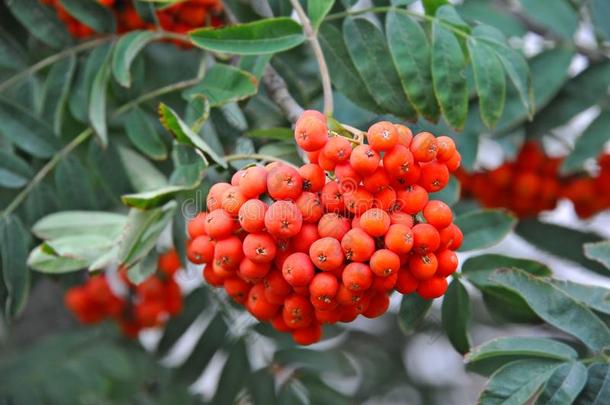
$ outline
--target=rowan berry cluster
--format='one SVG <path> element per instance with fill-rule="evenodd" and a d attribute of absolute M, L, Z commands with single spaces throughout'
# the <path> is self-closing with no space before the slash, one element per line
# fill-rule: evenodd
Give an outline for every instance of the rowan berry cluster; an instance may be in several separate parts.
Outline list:
<path fill-rule="evenodd" d="M 277 161 L 264 167 L 252 166 L 236 172 L 230 183 L 216 183 L 207 196 L 207 212 L 202 212 L 189 223 L 188 257 L 195 264 L 205 264 L 202 275 L 210 285 L 224 288 L 228 294 L 261 321 L 270 321 L 275 329 L 290 333 L 298 344 L 311 344 L 321 339 L 321 325 L 353 321 L 359 314 L 372 319 L 385 313 L 389 305 L 389 295 L 395 290 L 403 294 L 417 293 L 426 300 L 442 296 L 447 288 L 446 278 L 456 270 L 458 261 L 454 250 L 460 247 L 463 235 L 453 223 L 452 211 L 444 202 L 429 199 L 429 193 L 440 191 L 448 182 L 450 173 L 458 169 L 461 158 L 450 138 L 422 132 L 414 136 L 407 127 L 384 121 L 372 125 L 366 134 L 368 145 L 328 130 L 326 116 L 316 111 L 305 111 L 296 123 L 295 142 L 306 152 L 311 162 L 298 168 Z"/>
<path fill-rule="evenodd" d="M 222 25 L 221 15 L 223 8 L 221 0 L 186 0 L 160 9 L 155 12 L 161 28 L 168 32 L 185 33 L 193 29 L 205 26 L 212 26 L 217 27 Z M 122 33 L 134 30 L 154 29 L 154 24 L 143 20 L 135 9 L 131 0 L 96 0 L 102 5 L 112 10 L 117 22 L 117 32 Z M 44 3 L 56 9 L 58 17 L 64 22 L 71 35 L 77 38 L 87 38 L 95 35 L 95 30 L 75 18 L 64 8 L 59 0 L 40 0 Z M 182 47 L 186 45 L 180 42 L 175 42 Z"/>
<path fill-rule="evenodd" d="M 174 316 L 180 312 L 183 304 L 181 290 L 174 278 L 175 273 L 181 266 L 177 253 L 173 249 L 159 256 L 157 268 L 157 272 L 138 285 L 133 284 L 127 277 L 127 269 L 119 269 L 117 281 L 127 292 L 123 295 L 119 295 L 112 289 L 107 275 L 103 274 L 90 277 L 85 284 L 71 288 L 66 292 L 65 301 L 66 306 L 77 318 L 82 324 L 93 324 L 101 322 L 107 319 L 114 319 L 119 325 L 124 334 L 129 337 L 136 337 L 141 329 L 161 326 L 170 316 Z"/>
<path fill-rule="evenodd" d="M 554 209 L 561 198 L 567 198 L 573 202 L 576 213 L 583 218 L 587 218 L 602 210 L 610 208 L 610 155 L 603 156 L 599 159 L 600 173 L 595 177 L 580 174 L 568 177 L 561 177 L 559 170 L 564 158 L 554 158 L 547 155 L 538 143 L 526 141 L 514 161 L 506 162 L 494 170 L 477 172 L 470 174 L 460 170 L 457 175 L 461 183 L 463 196 L 476 198 L 483 206 L 492 208 L 503 207 L 512 211 L 519 217 L 532 217 L 543 211 Z"/>

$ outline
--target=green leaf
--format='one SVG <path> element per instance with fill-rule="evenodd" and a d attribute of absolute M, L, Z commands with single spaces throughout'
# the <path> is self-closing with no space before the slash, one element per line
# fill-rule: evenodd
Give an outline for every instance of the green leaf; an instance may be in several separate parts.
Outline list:
<path fill-rule="evenodd" d="M 538 316 L 553 326 L 578 338 L 590 348 L 595 351 L 599 351 L 607 345 L 610 340 L 610 330 L 593 312 L 561 290 L 544 279 L 533 276 L 521 270 L 515 269 L 501 269 L 496 271 L 490 276 L 491 280 L 500 285 L 510 289 L 521 296 Z"/>
<path fill-rule="evenodd" d="M 492 48 L 483 42 L 471 37 L 466 41 L 472 64 L 477 93 L 479 100 L 481 118 L 487 127 L 493 128 L 501 116 L 503 111 L 506 94 L 506 86 L 504 70 L 502 64 Z"/>
<path fill-rule="evenodd" d="M 422 1 L 426 15 L 434 16 L 439 8 L 444 5 L 448 4 L 448 0 L 424 0 Z"/>
<path fill-rule="evenodd" d="M 176 204 L 172 202 L 162 207 L 146 211 L 141 211 L 137 209 L 131 209 L 129 213 L 125 230 L 120 244 L 119 257 L 120 263 L 129 267 L 142 258 L 147 255 L 157 242 L 161 233 L 169 223 L 173 215 L 176 208 Z"/>
<path fill-rule="evenodd" d="M 152 41 L 158 36 L 150 31 L 132 31 L 122 36 L 116 45 L 112 57 L 112 72 L 118 83 L 125 87 L 131 87 L 131 75 L 130 71 L 132 63 L 140 52 Z"/>
<path fill-rule="evenodd" d="M 479 397 L 478 404 L 483 405 L 519 405 L 527 403 L 537 392 L 540 388 L 555 371 L 559 367 L 558 363 L 542 360 L 519 360 L 506 365 L 493 374 L 488 382 L 486 387 Z"/>
<path fill-rule="evenodd" d="M 256 94 L 258 89 L 258 79 L 252 74 L 246 71 L 224 64 L 217 64 L 212 66 L 206 73 L 200 84 L 189 89 L 185 94 L 190 97 L 199 94 L 203 94 L 208 100 L 211 107 L 215 107 L 245 99 Z"/>
<path fill-rule="evenodd" d="M 158 189 L 136 193 L 123 195 L 121 198 L 122 202 L 127 206 L 145 210 L 163 205 L 169 201 L 171 201 L 177 193 L 192 188 L 192 187 L 169 185 Z"/>
<path fill-rule="evenodd" d="M 129 148 L 120 146 L 118 149 L 119 155 L 125 169 L 125 171 L 134 189 L 139 192 L 145 192 L 166 187 L 168 184 L 167 180 L 161 171 L 157 169 L 154 165 L 142 156 Z"/>
<path fill-rule="evenodd" d="M 610 365 L 606 364 L 593 364 L 588 369 L 588 380 L 583 390 L 576 400 L 575 405 L 603 405 L 610 396 Z"/>
<path fill-rule="evenodd" d="M 606 241 L 593 243 L 587 243 L 583 245 L 585 256 L 593 260 L 597 261 L 605 266 L 610 269 L 610 241 Z"/>
<path fill-rule="evenodd" d="M 361 18 L 346 18 L 343 25 L 343 37 L 352 61 L 364 82 L 366 87 L 376 103 L 386 111 L 398 116 L 412 120 L 416 119 L 417 113 L 403 92 L 399 76 L 393 64 L 387 44 L 382 32 L 371 21 Z"/>
<path fill-rule="evenodd" d="M 156 272 L 158 263 L 159 253 L 153 248 L 149 253 L 136 263 L 132 267 L 128 269 L 127 276 L 130 282 L 136 285 L 138 285 L 152 276 Z"/>
<path fill-rule="evenodd" d="M 473 29 L 472 36 L 477 40 L 485 43 L 494 50 L 496 56 L 500 61 L 509 78 L 515 89 L 524 108 L 528 111 L 530 116 L 533 114 L 534 104 L 531 79 L 528 65 L 523 55 L 510 47 L 507 43 L 505 36 L 493 26 L 483 25 L 479 25 Z"/>
<path fill-rule="evenodd" d="M 193 44 L 210 51 L 231 53 L 229 54 L 249 55 L 275 53 L 293 48 L 304 42 L 305 38 L 302 32 L 302 27 L 295 21 L 287 17 L 281 17 L 261 20 L 249 23 L 232 25 L 221 29 L 213 28 L 206 28 L 189 32 Z"/>
<path fill-rule="evenodd" d="M 414 294 L 404 295 L 401 301 L 398 317 L 398 322 L 401 329 L 406 335 L 412 334 L 423 322 L 432 304 L 432 300 L 426 300 L 422 298 L 417 294 L 413 293 Z"/>
<path fill-rule="evenodd" d="M 337 350 L 332 350 L 322 351 L 300 348 L 290 348 L 277 351 L 274 355 L 274 361 L 280 365 L 293 366 L 299 369 L 317 372 L 328 372 L 345 376 L 354 375 L 356 371 L 344 352 Z"/>
<path fill-rule="evenodd" d="M 550 50 L 545 51 L 535 56 L 529 60 L 529 66 L 531 73 L 531 80 L 533 96 L 533 103 L 530 108 L 524 107 L 523 98 L 526 97 L 530 98 L 530 94 L 515 90 L 512 86 L 507 89 L 507 99 L 502 117 L 498 123 L 496 128 L 496 132 L 503 132 L 512 130 L 525 121 L 531 116 L 533 111 L 540 110 L 549 103 L 561 88 L 568 76 L 568 70 L 574 54 L 574 50 L 564 47 L 556 47 Z M 519 68 L 516 64 L 513 69 L 517 72 L 522 72 L 524 68 Z M 506 68 L 507 63 L 503 62 Z M 507 70 L 510 75 L 510 69 Z M 508 53 L 502 52 L 507 55 Z"/>
<path fill-rule="evenodd" d="M 485 210 L 469 212 L 456 218 L 455 223 L 462 231 L 464 235 L 463 243 L 459 250 L 464 251 L 482 249 L 492 246 L 500 242 L 507 234 L 511 232 L 517 223 L 516 218 L 507 212 L 499 209 L 491 210 L 487 209 Z"/>
<path fill-rule="evenodd" d="M 187 222 L 186 215 L 184 211 L 187 203 L 188 205 L 192 201 L 187 201 L 184 199 L 177 199 L 179 206 L 184 208 L 176 211 L 172 220 L 172 242 L 178 254 L 181 263 L 184 268 L 187 268 L 188 261 L 187 256 L 186 248 L 188 236 L 187 233 Z M 197 204 L 197 197 L 202 198 L 202 196 L 197 196 L 193 198 L 192 203 Z"/>
<path fill-rule="evenodd" d="M 189 381 L 193 381 L 199 377 L 215 353 L 224 345 L 228 329 L 220 313 L 218 313 L 212 320 L 195 345 L 193 351 L 182 365 L 180 365 L 176 372 L 177 377 L 181 380 Z"/>
<path fill-rule="evenodd" d="M 60 48 L 72 42 L 70 35 L 64 25 L 58 18 L 54 10 L 43 4 L 38 0 L 7 0 L 5 3 L 12 13 L 17 19 L 34 37 L 53 48 Z"/>
<path fill-rule="evenodd" d="M 238 64 L 239 68 L 248 72 L 252 74 L 256 79 L 260 81 L 268 64 L 272 57 L 272 54 L 267 54 L 263 55 L 246 55 L 241 57 Z"/>
<path fill-rule="evenodd" d="M 97 2 L 93 1 L 71 0 L 60 0 L 60 2 L 67 12 L 78 20 L 91 28 L 97 32 L 101 32 L 114 33 L 116 30 L 116 23 L 113 14 L 109 8 L 103 6 Z"/>
<path fill-rule="evenodd" d="M 118 237 L 126 223 L 126 216 L 109 212 L 97 211 L 64 211 L 51 214 L 44 217 L 34 224 L 32 231 L 39 239 L 55 239 L 68 236 L 91 235 L 103 235 L 111 239 Z M 82 225 L 87 223 L 87 227 Z"/>
<path fill-rule="evenodd" d="M 9 32 L 1 28 L 0 29 L 0 67 L 17 70 L 26 67 L 27 63 L 27 59 L 25 51 L 22 47 Z"/>
<path fill-rule="evenodd" d="M 536 401 L 536 405 L 555 405 L 572 404 L 587 382 L 587 369 L 581 362 L 572 362 L 560 366 L 551 376 L 545 385 L 540 395 Z"/>
<path fill-rule="evenodd" d="M 386 35 L 393 62 L 400 78 L 403 90 L 419 114 L 431 121 L 437 121 L 439 114 L 439 108 L 433 91 L 430 63 L 430 47 L 425 33 L 421 26 L 410 16 L 396 12 L 389 12 L 386 18 Z"/>
<path fill-rule="evenodd" d="M 55 153 L 58 148 L 58 144 L 57 140 L 53 134 L 53 130 L 43 121 L 33 115 L 28 111 L 6 99 L 0 97 L 0 134 L 6 137 L 20 149 L 36 157 L 45 158 L 49 158 Z"/>
<path fill-rule="evenodd" d="M 245 134 L 253 138 L 271 139 L 276 140 L 285 141 L 289 141 L 293 139 L 294 135 L 293 130 L 289 128 L 267 128 L 263 129 L 254 129 L 250 130 Z"/>
<path fill-rule="evenodd" d="M 275 380 L 273 371 L 268 367 L 264 367 L 252 373 L 248 378 L 248 390 L 251 395 L 251 398 L 253 405 L 275 405 L 278 403 L 275 391 Z"/>
<path fill-rule="evenodd" d="M 28 265 L 39 272 L 51 274 L 60 274 L 79 270 L 87 267 L 91 265 L 101 257 L 111 251 L 116 244 L 116 241 L 104 235 L 94 234 L 86 234 L 84 235 L 76 235 L 66 236 L 51 240 L 44 243 L 35 248 L 30 254 L 27 261 Z"/>
<path fill-rule="evenodd" d="M 326 16 L 332 8 L 335 0 L 307 0 L 307 12 L 313 28 L 317 30 L 323 21 Z"/>
<path fill-rule="evenodd" d="M 610 3 L 604 0 L 592 0 L 589 4 L 590 10 L 590 14 L 592 17 L 593 21 L 598 33 L 606 38 L 606 40 L 610 39 Z"/>
<path fill-rule="evenodd" d="M 528 242 L 541 249 L 549 253 L 566 259 L 579 264 L 588 269 L 604 275 L 608 275 L 608 269 L 597 262 L 589 259 L 585 256 L 582 248 L 583 244 L 588 243 L 601 242 L 603 238 L 592 232 L 584 232 L 554 224 L 546 223 L 533 219 L 520 221 L 515 230 L 517 234 Z M 552 239 L 547 235 L 553 235 Z"/>
<path fill-rule="evenodd" d="M 471 0 L 463 3 L 456 7 L 460 15 L 470 21 L 476 21 L 498 29 L 509 37 L 523 37 L 527 32 L 520 21 L 514 16 L 506 12 L 493 3 L 486 0 Z M 473 34 L 476 29 L 474 27 Z"/>
<path fill-rule="evenodd" d="M 58 136 L 62 134 L 62 130 L 63 118 L 67 103 L 73 77 L 76 70 L 76 59 L 74 55 L 53 64 L 46 79 L 43 100 L 43 108 L 42 115 L 47 122 L 52 122 L 54 133 Z"/>
<path fill-rule="evenodd" d="M 376 103 L 352 61 L 340 30 L 330 23 L 325 23 L 320 27 L 318 38 L 328 65 L 333 85 L 350 100 L 357 105 L 370 111 L 379 112 L 383 111 Z"/>
<path fill-rule="evenodd" d="M 565 280 L 552 280 L 553 284 L 576 300 L 579 301 L 595 311 L 610 315 L 610 290 L 604 287 L 577 283 Z"/>
<path fill-rule="evenodd" d="M 483 375 L 490 375 L 501 367 L 516 360 L 531 359 L 552 360 L 560 362 L 576 360 L 578 354 L 573 348 L 565 344 L 555 340 L 545 338 L 531 337 L 502 337 L 487 342 L 472 349 L 465 357 L 467 364 L 467 369 Z"/>
<path fill-rule="evenodd" d="M 563 162 L 561 169 L 562 174 L 568 174 L 583 168 L 584 163 L 588 159 L 597 157 L 604 146 L 610 138 L 610 111 L 604 110 L 587 128 L 576 140 L 574 148 Z"/>
<path fill-rule="evenodd" d="M 220 156 L 200 137 L 192 131 L 190 127 L 180 118 L 176 112 L 166 105 L 160 102 L 159 109 L 159 114 L 161 118 L 161 121 L 165 127 L 176 139 L 180 143 L 195 147 L 205 153 L 223 168 L 227 168 L 228 166 L 224 158 Z"/>
<path fill-rule="evenodd" d="M 0 303 L 4 305 L 3 312 L 10 318 L 14 317 L 20 313 L 26 305 L 29 292 L 30 280 L 30 274 L 26 266 L 28 237 L 27 232 L 18 217 L 11 215 L 0 219 L 0 253 L 2 277 L 7 294 L 7 299 L 6 303 Z"/>
<path fill-rule="evenodd" d="M 167 157 L 167 149 L 160 135 L 156 130 L 152 117 L 139 108 L 132 108 L 125 118 L 125 130 L 130 140 L 137 149 L 149 157 L 156 160 L 165 160 Z"/>
<path fill-rule="evenodd" d="M 7 188 L 19 188 L 25 185 L 31 177 L 33 173 L 29 165 L 17 155 L 0 150 L 0 186 Z"/>
<path fill-rule="evenodd" d="M 170 318 L 164 330 L 163 334 L 156 348 L 156 354 L 163 355 L 168 353 L 175 343 L 183 336 L 186 331 L 203 311 L 208 300 L 204 287 L 198 287 L 187 295 L 184 299 L 183 311 L 178 316 Z"/>
<path fill-rule="evenodd" d="M 439 104 L 446 120 L 451 126 L 459 130 L 464 126 L 468 110 L 468 92 L 466 78 L 466 61 L 459 42 L 453 33 L 442 25 L 438 20 L 432 23 L 432 54 L 431 58 L 433 86 Z"/>
<path fill-rule="evenodd" d="M 578 114 L 606 98 L 607 94 L 605 90 L 610 83 L 610 62 L 604 60 L 604 62 L 593 64 L 573 78 L 569 80 L 561 90 L 545 108 L 540 111 L 532 122 L 527 124 L 526 128 L 528 135 L 536 137 L 549 133 L 553 129 L 565 124 Z"/>
<path fill-rule="evenodd" d="M 565 0 L 557 0 L 553 2 L 552 8 L 538 0 L 520 0 L 526 14 L 536 22 L 547 28 L 561 38 L 567 40 L 571 39 L 578 27 L 579 20 L 577 11 L 573 9 L 570 3 Z"/>
<path fill-rule="evenodd" d="M 108 142 L 107 124 L 106 117 L 108 83 L 111 75 L 111 65 L 110 67 L 111 56 L 110 47 L 109 49 L 93 80 L 89 96 L 88 115 L 90 123 L 99 139 L 101 144 L 105 147 Z"/>
<path fill-rule="evenodd" d="M 96 208 L 95 193 L 93 186 L 89 179 L 85 168 L 76 156 L 69 156 L 60 161 L 54 173 L 55 186 L 57 191 L 57 195 L 60 202 L 60 206 L 65 209 L 89 209 Z"/>
<path fill-rule="evenodd" d="M 443 327 L 453 347 L 460 353 L 465 354 L 470 350 L 470 339 L 468 335 L 468 324 L 470 317 L 470 300 L 467 291 L 457 277 L 451 282 L 442 302 L 442 321 Z"/>
<path fill-rule="evenodd" d="M 497 254 L 485 254 L 468 258 L 462 265 L 462 273 L 467 274 L 475 271 L 488 270 L 494 270 L 500 268 L 516 268 L 521 269 L 531 274 L 538 276 L 551 276 L 552 274 L 551 270 L 544 264 L 533 260 L 516 258 Z"/>

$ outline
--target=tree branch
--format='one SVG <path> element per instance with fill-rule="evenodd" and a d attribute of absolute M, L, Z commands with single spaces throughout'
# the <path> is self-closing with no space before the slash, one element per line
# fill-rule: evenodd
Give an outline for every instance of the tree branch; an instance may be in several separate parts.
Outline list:
<path fill-rule="evenodd" d="M 284 80 L 270 64 L 266 68 L 263 77 L 263 82 L 270 97 L 274 103 L 278 105 L 289 120 L 294 123 L 302 113 L 303 109 L 296 101 L 289 92 L 286 84 Z"/>
<path fill-rule="evenodd" d="M 311 46 L 318 64 L 323 88 L 324 106 L 324 113 L 329 116 L 333 114 L 333 103 L 332 86 L 330 76 L 323 52 L 315 32 L 307 15 L 298 0 L 291 0 L 291 3 L 299 18 L 303 26 L 303 30 Z"/>

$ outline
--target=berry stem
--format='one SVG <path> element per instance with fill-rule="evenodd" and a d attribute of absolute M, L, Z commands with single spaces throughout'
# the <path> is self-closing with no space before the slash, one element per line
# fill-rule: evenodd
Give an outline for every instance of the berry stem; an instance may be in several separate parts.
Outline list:
<path fill-rule="evenodd" d="M 341 123 L 341 126 L 349 132 L 354 135 L 354 139 L 360 144 L 362 144 L 363 143 L 366 136 L 365 132 L 358 129 L 349 125 Z"/>
<path fill-rule="evenodd" d="M 324 113 L 328 116 L 332 116 L 333 110 L 333 101 L 331 80 L 328 68 L 325 60 L 324 55 L 316 34 L 307 15 L 298 0 L 291 0 L 291 3 L 303 26 L 303 30 L 310 43 L 319 67 L 323 90 L 324 104 Z"/>

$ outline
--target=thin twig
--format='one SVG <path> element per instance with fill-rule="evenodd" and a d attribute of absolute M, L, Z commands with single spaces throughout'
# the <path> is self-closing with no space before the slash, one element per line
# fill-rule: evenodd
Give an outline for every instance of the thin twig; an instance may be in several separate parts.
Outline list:
<path fill-rule="evenodd" d="M 2 92 L 26 77 L 31 75 L 52 64 L 73 54 L 94 48 L 102 44 L 112 40 L 116 37 L 112 35 L 95 39 L 91 41 L 85 42 L 59 52 L 41 60 L 28 68 L 21 71 L 15 75 L 0 83 L 0 92 Z"/>
<path fill-rule="evenodd" d="M 299 18 L 303 26 L 303 30 L 311 46 L 319 66 L 320 75 L 323 89 L 324 107 L 324 113 L 329 116 L 332 116 L 333 110 L 333 100 L 331 80 L 329 72 L 322 49 L 315 32 L 307 15 L 298 0 L 291 0 L 291 3 Z"/>
<path fill-rule="evenodd" d="M 78 146 L 88 139 L 93 133 L 93 129 L 90 127 L 83 131 L 59 151 L 46 163 L 27 185 L 13 200 L 6 209 L 2 211 L 2 218 L 6 217 L 12 213 L 23 201 L 27 197 L 34 187 L 40 183 L 53 169 L 59 162 L 73 151 Z M 140 96 L 134 100 L 124 104 L 111 113 L 108 119 L 113 119 L 118 117 L 132 108 L 149 100 L 165 94 L 187 88 L 199 83 L 201 76 L 196 78 L 171 84 Z"/>
<path fill-rule="evenodd" d="M 284 80 L 271 65 L 268 65 L 265 70 L 263 77 L 263 82 L 271 99 L 272 99 L 274 103 L 278 105 L 289 120 L 294 123 L 302 113 L 304 109 L 299 105 L 289 92 L 286 84 Z"/>

